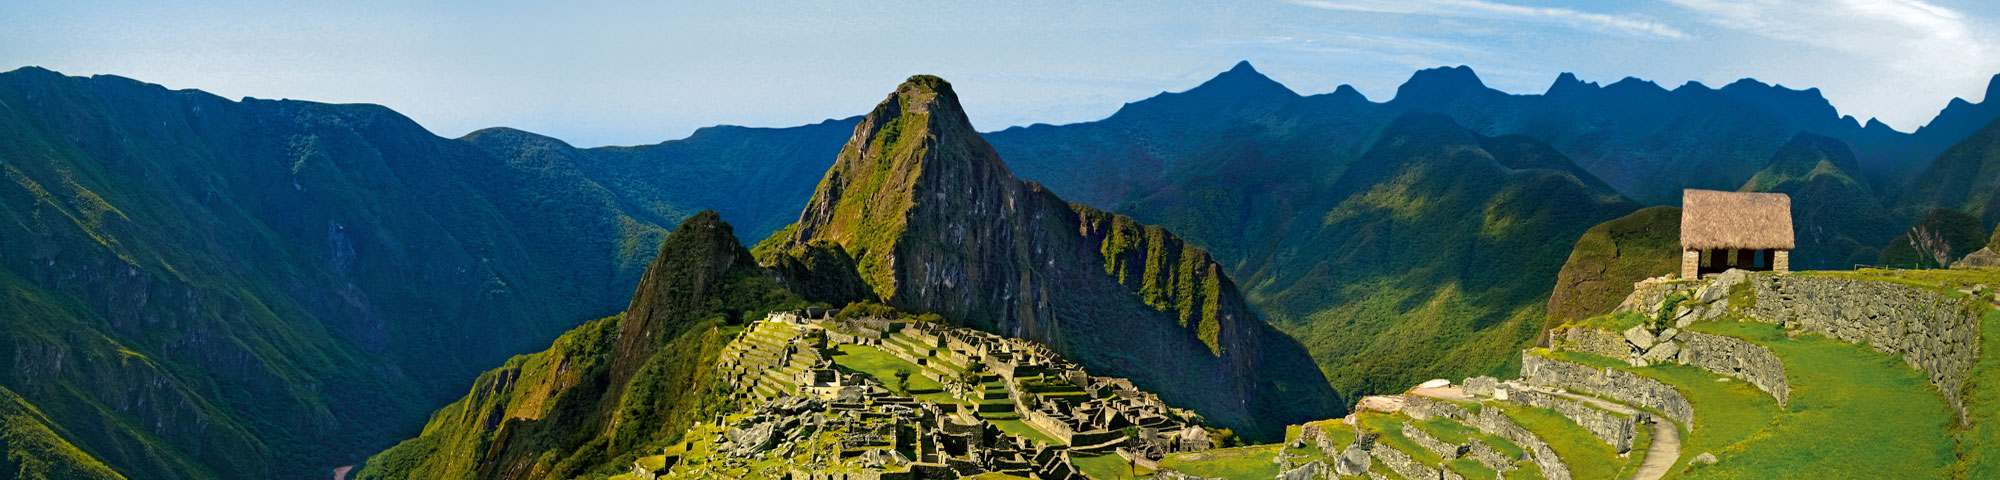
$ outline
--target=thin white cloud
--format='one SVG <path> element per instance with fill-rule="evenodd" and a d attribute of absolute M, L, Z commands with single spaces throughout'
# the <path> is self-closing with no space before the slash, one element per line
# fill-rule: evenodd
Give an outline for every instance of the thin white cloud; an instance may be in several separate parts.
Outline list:
<path fill-rule="evenodd" d="M 1559 24 L 1594 30 L 1622 32 L 1635 35 L 1677 40 L 1690 39 L 1688 34 L 1670 25 L 1639 16 L 1617 15 L 1551 7 L 1536 7 L 1479 0 L 1415 0 L 1393 1 L 1369 0 L 1291 0 L 1294 4 L 1318 9 L 1373 13 L 1522 20 Z"/>
<path fill-rule="evenodd" d="M 1983 86 L 1986 79 L 2000 69 L 2000 45 L 1973 25 L 1974 20 L 1958 11 L 1921 0 L 1665 0 L 1690 11 L 1709 24 L 1778 41 L 1818 48 L 1858 64 L 1880 69 L 1868 75 L 1879 85 L 1894 85 L 1893 92 L 1874 91 L 1840 103 L 1867 111 L 1882 112 L 1892 124 L 1915 125 L 1928 120 L 1928 115 L 1917 111 L 1906 102 L 1925 102 L 1918 96 L 1934 96 L 1946 92 L 1963 92 L 1967 85 Z"/>

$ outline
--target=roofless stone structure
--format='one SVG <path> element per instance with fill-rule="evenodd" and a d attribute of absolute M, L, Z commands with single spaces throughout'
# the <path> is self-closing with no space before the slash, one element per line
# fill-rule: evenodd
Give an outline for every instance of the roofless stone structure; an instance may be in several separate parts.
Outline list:
<path fill-rule="evenodd" d="M 1700 274 L 1718 273 L 1732 268 L 1755 271 L 1789 271 L 1789 250 L 1795 248 L 1789 196 L 1777 193 L 1749 193 L 1688 189 L 1683 192 L 1681 231 L 1682 264 L 1681 273 L 1682 278 L 1698 278 Z"/>

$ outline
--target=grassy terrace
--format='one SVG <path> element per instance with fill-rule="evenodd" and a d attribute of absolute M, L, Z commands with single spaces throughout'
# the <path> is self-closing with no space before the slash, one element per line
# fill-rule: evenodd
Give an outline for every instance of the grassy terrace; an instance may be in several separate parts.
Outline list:
<path fill-rule="evenodd" d="M 1285 444 L 1266 444 L 1260 445 L 1181 453 L 1170 455 L 1160 461 L 1161 470 L 1170 469 L 1191 475 L 1212 478 L 1243 479 L 1256 479 L 1274 478 L 1280 472 L 1279 467 L 1273 460 Z"/>
<path fill-rule="evenodd" d="M 1144 477 L 1149 477 L 1152 470 L 1130 464 L 1120 456 L 1112 454 L 1095 456 L 1072 456 L 1072 463 L 1085 475 L 1095 480 L 1133 480 Z"/>
<path fill-rule="evenodd" d="M 2000 471 L 2000 357 L 2000 331 L 2000 312 L 1989 310 L 1983 317 L 1981 325 L 1981 360 L 1973 367 L 1965 397 L 1966 406 L 1975 424 L 1962 432 L 1956 453 L 1963 459 L 1954 473 L 1956 478 L 1972 478 L 1973 472 L 1989 473 Z"/>
<path fill-rule="evenodd" d="M 944 387 L 937 382 L 921 375 L 922 367 L 870 346 L 842 344 L 836 347 L 832 360 L 844 371 L 862 373 L 882 382 L 885 387 L 893 392 L 909 392 L 913 394 L 939 393 Z M 911 372 L 906 386 L 895 375 L 899 370 Z"/>
<path fill-rule="evenodd" d="M 1813 334 L 1787 339 L 1777 325 L 1727 321 L 1696 324 L 1693 330 L 1746 339 L 1771 348 L 1785 364 L 1792 390 L 1791 405 L 1782 408 L 1767 394 L 1746 383 L 1687 366 L 1669 364 L 1639 367 L 1592 355 L 1569 352 L 1544 353 L 1553 358 L 1630 371 L 1673 385 L 1687 397 L 1696 410 L 1693 431 L 1684 433 L 1683 453 L 1671 476 L 1685 475 L 1706 478 L 1839 478 L 1863 471 L 1903 478 L 1932 478 L 1948 474 L 1954 459 L 1954 445 L 1949 431 L 1952 415 L 1922 374 L 1908 368 L 1899 357 L 1878 354 L 1865 345 L 1847 344 Z M 1715 454 L 1722 462 L 1712 466 L 1689 466 L 1686 461 L 1703 452 Z"/>
<path fill-rule="evenodd" d="M 942 385 L 917 373 L 922 371 L 922 367 L 871 346 L 841 344 L 836 347 L 836 351 L 832 358 L 836 365 L 844 371 L 864 374 L 881 382 L 892 391 L 900 391 L 903 386 L 894 375 L 900 369 L 906 369 L 911 372 L 908 389 L 917 400 L 964 405 L 975 407 L 979 404 L 1012 405 L 1010 400 L 982 400 L 976 404 L 963 401 L 942 392 Z M 981 417 L 1004 432 L 1053 445 L 1064 445 L 1059 441 L 1021 421 L 1018 415 L 1010 411 L 1006 413 L 982 413 Z M 1005 389 L 996 379 L 987 383 L 988 388 Z"/>
<path fill-rule="evenodd" d="M 1573 478 L 1583 479 L 1594 478 L 1627 478 L 1639 465 L 1641 455 L 1634 455 L 1623 458 L 1618 457 L 1614 448 L 1554 410 L 1514 404 L 1496 404 L 1506 415 L 1518 424 L 1534 433 L 1551 447 L 1568 468 Z"/>
<path fill-rule="evenodd" d="M 1790 404 L 1770 426 L 1725 449 L 1732 454 L 1716 453 L 1724 462 L 1697 470 L 1701 476 L 1736 478 L 1825 475 L 1830 477 L 1852 472 L 1873 471 L 1908 478 L 1928 478 L 1946 475 L 1955 459 L 1949 427 L 1955 416 L 1936 394 L 1924 375 L 1911 369 L 1898 357 L 1880 354 L 1865 345 L 1848 344 L 1812 334 L 1786 339 L 1778 326 L 1753 322 L 1696 324 L 1694 330 L 1739 337 L 1770 347 L 1784 363 L 1793 389 Z M 1707 426 L 1701 420 L 1702 408 L 1696 407 L 1698 428 Z"/>

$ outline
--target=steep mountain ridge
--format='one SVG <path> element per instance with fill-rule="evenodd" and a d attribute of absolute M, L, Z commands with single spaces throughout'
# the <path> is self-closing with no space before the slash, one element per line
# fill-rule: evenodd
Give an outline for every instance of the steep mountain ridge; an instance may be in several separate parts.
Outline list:
<path fill-rule="evenodd" d="M 355 477 L 365 479 L 563 478 L 609 474 L 605 469 L 676 440 L 689 426 L 719 409 L 728 392 L 714 377 L 713 362 L 747 315 L 762 318 L 756 311 L 803 306 L 801 301 L 780 286 L 769 272 L 759 268 L 734 236 L 733 228 L 712 211 L 702 211 L 687 219 L 664 240 L 622 314 L 584 324 L 558 338 L 547 350 L 514 357 L 503 366 L 479 376 L 468 395 L 434 413 L 422 434 L 372 457 Z"/>
<path fill-rule="evenodd" d="M 1846 144 L 1828 137 L 1801 133 L 1775 153 L 1768 167 L 1747 181 L 1740 191 L 1784 193 L 1790 195 L 1797 243 L 1793 268 L 1803 270 L 1852 268 L 1856 265 L 1872 263 L 1881 247 L 1889 242 L 1908 220 L 1891 212 L 1855 174 L 1860 167 Z"/>
<path fill-rule="evenodd" d="M 796 160 L 806 155 L 831 155 L 837 146 L 816 142 L 818 132 L 851 128 L 836 121 L 792 129 L 713 128 L 693 138 L 653 146 L 579 150 L 552 139 L 510 130 L 487 130 L 457 140 L 439 138 L 383 106 L 223 98 L 110 76 L 70 77 L 34 67 L 0 74 L 0 288 L 8 292 L 0 312 L 0 357 L 12 361 L 0 383 L 40 410 L 74 447 L 132 478 L 256 478 L 316 475 L 385 447 L 481 369 L 551 338 L 580 321 L 621 309 L 672 221 L 693 212 L 685 202 L 699 200 L 751 211 L 807 195 L 810 183 L 786 179 L 802 168 L 817 176 L 825 164 Z M 773 230 L 785 217 L 766 212 L 744 216 L 767 219 Z"/>
<path fill-rule="evenodd" d="M 908 311 L 937 314 L 972 327 L 1042 342 L 1093 370 L 1128 378 L 1175 404 L 1186 405 L 1253 438 L 1274 436 L 1284 421 L 1327 414 L 1337 408 L 1328 389 L 1297 344 L 1259 319 L 1243 302 L 1234 285 L 1206 253 L 1161 229 L 1060 199 L 1037 184 L 1016 180 L 998 155 L 971 126 L 949 84 L 935 77 L 917 76 L 904 83 L 864 119 L 816 190 L 798 221 L 759 245 L 760 259 L 815 244 L 832 245 L 852 255 L 857 273 L 883 303 Z"/>
<path fill-rule="evenodd" d="M 1914 214 L 1930 208 L 1947 208 L 1959 210 L 1979 217 L 1984 225 L 1992 225 L 2000 221 L 2000 195 L 1995 195 L 1996 188 L 2000 188 L 2000 122 L 1995 120 L 1943 153 L 1911 183 L 1911 187 L 1899 202 Z"/>

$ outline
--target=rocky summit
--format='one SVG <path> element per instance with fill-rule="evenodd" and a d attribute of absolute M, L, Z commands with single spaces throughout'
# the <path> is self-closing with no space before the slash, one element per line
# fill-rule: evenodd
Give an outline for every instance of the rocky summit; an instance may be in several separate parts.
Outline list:
<path fill-rule="evenodd" d="M 992 147 L 972 128 L 950 84 L 936 77 L 916 76 L 899 86 L 855 127 L 854 133 L 805 206 L 799 220 L 758 245 L 757 254 L 766 265 L 824 265 L 796 270 L 795 285 L 852 277 L 867 285 L 866 298 L 818 298 L 835 304 L 868 299 L 909 312 L 937 314 L 956 324 L 1040 342 L 1088 367 L 1125 378 L 1252 438 L 1274 438 L 1285 424 L 1337 411 L 1332 392 L 1299 343 L 1264 322 L 1249 308 L 1223 269 L 1205 252 L 1165 230 L 1062 199 L 1037 184 L 1016 179 Z M 828 250 L 853 262 L 805 262 L 799 258 Z"/>

